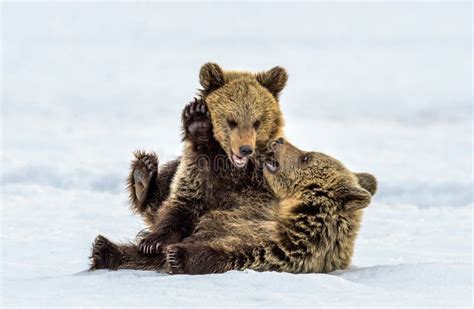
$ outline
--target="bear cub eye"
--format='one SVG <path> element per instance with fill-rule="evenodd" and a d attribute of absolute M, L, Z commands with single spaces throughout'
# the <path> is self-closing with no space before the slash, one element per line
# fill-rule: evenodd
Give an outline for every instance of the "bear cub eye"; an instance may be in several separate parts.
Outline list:
<path fill-rule="evenodd" d="M 261 124 L 261 121 L 260 120 L 256 120 L 253 125 L 254 129 L 257 130 L 258 130 Z"/>
<path fill-rule="evenodd" d="M 230 128 L 234 128 L 237 127 L 237 123 L 236 121 L 232 119 L 228 119 L 227 121 Z"/>
<path fill-rule="evenodd" d="M 301 163 L 306 165 L 307 164 L 311 161 L 311 157 L 307 154 L 305 154 L 301 156 L 300 159 Z"/>

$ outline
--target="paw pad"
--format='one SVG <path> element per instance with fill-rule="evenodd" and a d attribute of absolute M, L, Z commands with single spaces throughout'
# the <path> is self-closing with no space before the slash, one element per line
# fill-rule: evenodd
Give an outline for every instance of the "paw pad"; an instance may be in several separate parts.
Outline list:
<path fill-rule="evenodd" d="M 188 132 L 193 135 L 201 131 L 207 131 L 210 126 L 210 121 L 209 117 L 210 115 L 205 104 L 202 100 L 195 99 L 194 101 L 188 104 L 185 108 L 183 112 L 183 121 L 187 131 Z"/>
<path fill-rule="evenodd" d="M 133 162 L 132 182 L 136 199 L 141 202 L 145 197 L 147 193 L 149 185 L 152 179 L 156 177 L 158 170 L 158 159 L 156 154 L 152 153 L 148 154 L 143 152 L 136 152 L 135 155 L 136 159 L 134 163 Z"/>

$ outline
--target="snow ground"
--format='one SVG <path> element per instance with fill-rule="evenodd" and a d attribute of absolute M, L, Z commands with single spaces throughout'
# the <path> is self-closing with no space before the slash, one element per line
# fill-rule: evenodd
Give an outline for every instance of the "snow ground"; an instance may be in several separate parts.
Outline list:
<path fill-rule="evenodd" d="M 1 290 L 2 306 L 140 305 L 185 306 L 198 305 L 323 306 L 472 306 L 473 185 L 472 164 L 472 5 L 460 3 L 374 3 L 256 4 L 185 4 L 77 3 L 63 4 L 2 3 L 2 125 Z M 303 149 L 316 149 L 337 157 L 353 170 L 373 172 L 380 180 L 380 190 L 365 215 L 351 270 L 329 274 L 296 275 L 271 273 L 237 272 L 206 276 L 171 276 L 149 272 L 122 271 L 86 273 L 91 240 L 100 233 L 118 241 L 131 239 L 142 226 L 140 221 L 128 212 L 124 183 L 132 150 L 140 148 L 157 150 L 163 162 L 180 154 L 179 112 L 197 88 L 197 73 L 201 64 L 210 60 L 220 63 L 224 68 L 262 70 L 278 64 L 287 68 L 291 78 L 281 100 L 287 121 L 286 136 Z"/>

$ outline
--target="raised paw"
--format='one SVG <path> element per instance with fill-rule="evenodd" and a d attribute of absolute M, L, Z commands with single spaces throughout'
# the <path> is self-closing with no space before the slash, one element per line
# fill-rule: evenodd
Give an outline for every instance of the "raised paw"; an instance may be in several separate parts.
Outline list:
<path fill-rule="evenodd" d="M 95 239 L 92 247 L 91 254 L 90 258 L 91 262 L 90 270 L 107 269 L 111 269 L 115 270 L 120 266 L 122 258 L 122 254 L 118 248 L 119 247 L 102 235 L 98 235 Z"/>
<path fill-rule="evenodd" d="M 184 262 L 186 251 L 185 247 L 177 245 L 171 245 L 167 247 L 166 252 L 166 259 L 167 269 L 170 274 L 180 274 L 185 273 L 183 262 Z"/>
<path fill-rule="evenodd" d="M 132 198 L 136 199 L 137 203 L 142 203 L 146 198 L 151 182 L 155 180 L 158 170 L 158 159 L 155 153 L 147 153 L 139 151 L 134 154 L 136 159 L 132 164 L 132 173 L 130 179 L 130 185 L 132 190 L 131 194 L 133 194 Z"/>
<path fill-rule="evenodd" d="M 209 141 L 210 129 L 211 128 L 210 115 L 205 103 L 201 100 L 196 99 L 187 105 L 183 111 L 182 120 L 185 132 L 185 137 L 190 138 L 193 142 L 204 143 Z"/>

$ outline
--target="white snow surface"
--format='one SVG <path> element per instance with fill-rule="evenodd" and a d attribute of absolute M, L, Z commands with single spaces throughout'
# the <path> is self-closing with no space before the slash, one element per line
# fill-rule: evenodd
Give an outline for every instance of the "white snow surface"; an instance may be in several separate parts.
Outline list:
<path fill-rule="evenodd" d="M 472 250 L 473 243 L 472 104 L 472 4 L 459 2 L 367 3 L 351 2 L 299 4 L 286 3 L 109 3 L 87 2 L 1 3 L 2 12 L 1 221 L 1 307 L 14 306 L 265 306 L 306 307 L 359 306 L 442 306 L 473 307 Z M 144 224 L 129 212 L 124 184 L 133 149 L 155 150 L 163 162 L 180 155 L 180 111 L 196 92 L 199 66 L 212 60 L 229 69 L 265 70 L 277 65 L 287 67 L 291 78 L 281 98 L 288 139 L 301 148 L 325 152 L 343 161 L 351 170 L 370 172 L 379 178 L 379 192 L 366 210 L 351 269 L 327 274 L 299 274 L 240 272 L 200 276 L 176 276 L 142 271 L 87 272 L 90 245 L 99 232 L 115 241 L 132 240 Z"/>

